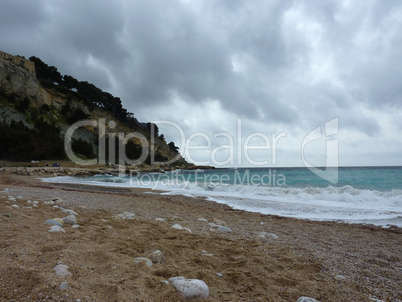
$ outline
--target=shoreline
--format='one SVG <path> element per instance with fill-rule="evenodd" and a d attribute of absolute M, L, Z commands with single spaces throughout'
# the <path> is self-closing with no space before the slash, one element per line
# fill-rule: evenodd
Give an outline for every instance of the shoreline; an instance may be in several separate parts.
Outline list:
<path fill-rule="evenodd" d="M 402 260 L 399 255 L 402 245 L 400 228 L 384 228 L 367 225 L 312 221 L 261 214 L 238 210 L 201 198 L 190 198 L 179 195 L 147 194 L 151 189 L 133 189 L 46 183 L 32 177 L 8 174 L 1 174 L 0 190 L 10 189 L 9 193 L 3 192 L 2 213 L 11 213 L 11 219 L 2 217 L 0 224 L 12 233 L 2 235 L 2 242 L 9 242 L 12 238 L 14 242 L 2 247 L 0 257 L 4 260 L 8 259 L 10 251 L 34 255 L 39 251 L 54 267 L 58 260 L 72 267 L 79 265 L 93 267 L 93 275 L 76 273 L 66 279 L 70 285 L 67 292 L 57 289 L 62 280 L 55 277 L 49 265 L 45 279 L 27 257 L 18 259 L 24 264 L 7 261 L 6 269 L 12 270 L 21 265 L 38 279 L 39 289 L 36 293 L 59 298 L 68 293 L 67 301 L 128 301 L 134 297 L 141 297 L 145 301 L 181 301 L 173 287 L 161 282 L 165 279 L 180 275 L 204 280 L 210 288 L 210 301 L 234 300 L 239 301 L 259 300 L 294 301 L 301 296 L 309 296 L 321 301 L 368 301 L 373 298 L 385 301 L 402 300 L 401 281 Z M 53 218 L 61 214 L 49 206 L 44 206 L 43 201 L 61 197 L 64 206 L 77 212 L 78 229 L 66 228 L 66 234 L 53 234 L 47 232 L 49 225 L 43 224 L 44 220 Z M 152 249 L 159 249 L 167 255 L 166 263 L 147 268 L 135 266 L 131 261 L 136 257 L 146 256 Z M 24 199 L 35 198 L 40 201 L 39 209 L 24 209 L 20 201 L 21 209 L 10 208 L 6 195 L 21 195 Z M 93 293 L 91 289 L 97 283 L 110 286 L 115 298 L 107 296 L 107 292 Z M 134 220 L 119 220 L 114 218 L 125 211 L 135 213 Z M 101 245 L 105 249 L 98 258 L 106 261 L 99 261 L 87 254 L 87 249 L 94 253 Z M 114 274 L 113 266 L 120 266 L 130 279 L 117 272 L 118 278 L 126 278 L 122 285 Z M 225 233 L 217 232 L 209 223 L 219 224 L 230 228 L 232 232 Z M 47 252 L 52 244 L 60 247 L 63 258 L 59 253 Z M 189 229 L 192 233 L 171 229 L 173 223 Z M 24 272 L 21 277 L 6 275 L 17 283 L 27 279 Z M 0 288 L 0 297 L 7 297 L 3 279 Z M 37 285 L 22 287 L 28 292 L 37 289 Z M 36 244 L 32 247 L 24 241 L 25 236 Z M 261 236 L 262 231 L 278 237 Z M 202 256 L 203 249 L 214 256 Z M 199 222 L 198 218 L 205 218 L 208 222 Z M 105 271 L 103 265 L 110 265 L 109 269 Z"/>
<path fill-rule="evenodd" d="M 209 199 L 214 202 L 220 204 L 224 204 L 235 210 L 240 210 L 253 213 L 296 219 L 321 222 L 329 222 L 364 225 L 402 230 L 402 225 L 401 216 L 390 218 L 348 218 L 317 218 L 299 217 L 295 215 L 284 215 L 272 213 L 265 213 L 258 210 L 254 210 L 246 207 L 231 205 L 224 200 L 229 201 L 232 199 L 242 199 L 253 198 L 248 196 L 243 197 L 228 195 L 212 195 L 204 193 L 194 192 L 189 192 L 181 190 L 167 188 L 155 189 L 155 186 L 151 187 L 125 186 L 120 186 L 112 182 L 107 182 L 103 183 L 99 182 L 93 183 L 67 182 L 61 182 L 53 181 L 53 185 L 78 186 L 84 186 L 93 187 L 95 190 L 100 190 L 105 191 L 109 188 L 115 188 L 116 190 L 120 189 L 121 191 L 133 189 L 134 190 L 149 190 L 153 193 L 163 193 L 170 195 L 185 196 L 191 198 L 196 198 Z M 43 179 L 57 177 L 59 176 L 46 175 L 45 177 L 41 177 L 37 179 Z M 273 203 L 280 202 L 282 201 L 268 200 Z M 68 177 L 76 177 L 69 175 L 64 175 Z M 101 187 L 102 189 L 95 189 L 96 187 Z"/>

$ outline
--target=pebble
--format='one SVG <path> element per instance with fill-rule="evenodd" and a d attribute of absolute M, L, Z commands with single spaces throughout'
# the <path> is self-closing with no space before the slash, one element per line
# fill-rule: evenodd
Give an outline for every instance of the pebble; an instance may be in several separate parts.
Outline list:
<path fill-rule="evenodd" d="M 220 277 L 224 276 L 220 273 L 217 273 L 218 278 L 219 277 Z"/>
<path fill-rule="evenodd" d="M 161 222 L 165 222 L 166 220 L 163 218 L 155 218 L 155 221 Z"/>
<path fill-rule="evenodd" d="M 165 262 L 165 256 L 162 251 L 158 250 L 156 250 L 150 254 L 150 259 L 153 263 L 164 264 Z"/>
<path fill-rule="evenodd" d="M 200 222 L 208 222 L 208 220 L 204 218 L 198 218 L 197 220 Z"/>
<path fill-rule="evenodd" d="M 56 225 L 52 225 L 49 231 L 50 232 L 65 232 L 65 230 L 61 227 Z"/>
<path fill-rule="evenodd" d="M 32 201 L 31 200 L 27 200 L 27 203 L 32 203 Z"/>
<path fill-rule="evenodd" d="M 70 215 L 77 215 L 79 214 L 74 211 L 69 209 L 63 209 L 62 212 Z"/>
<path fill-rule="evenodd" d="M 44 222 L 46 223 L 54 225 L 61 227 L 63 226 L 63 223 L 61 223 L 58 221 L 54 219 L 49 219 Z"/>
<path fill-rule="evenodd" d="M 59 264 L 57 265 L 52 269 L 55 271 L 55 272 L 57 276 L 71 276 L 72 274 L 68 271 L 68 267 L 67 265 Z"/>
<path fill-rule="evenodd" d="M 44 204 L 47 205 L 54 205 L 54 201 L 45 201 Z"/>
<path fill-rule="evenodd" d="M 39 201 L 32 201 L 33 204 L 39 204 Z"/>
<path fill-rule="evenodd" d="M 221 232 L 232 232 L 232 229 L 228 227 L 224 226 L 219 226 L 216 230 L 216 231 Z"/>
<path fill-rule="evenodd" d="M 71 226 L 73 227 L 71 228 L 79 228 L 81 226 L 77 224 L 75 224 Z"/>
<path fill-rule="evenodd" d="M 101 219 L 102 222 L 107 222 L 107 220 L 105 219 Z"/>
<path fill-rule="evenodd" d="M 134 263 L 138 263 L 137 264 L 141 263 L 145 263 L 146 266 L 151 267 L 152 265 L 152 261 L 150 259 L 143 257 L 138 257 L 134 259 Z"/>
<path fill-rule="evenodd" d="M 183 230 L 183 227 L 182 226 L 178 224 L 175 224 L 171 227 L 178 230 Z"/>
<path fill-rule="evenodd" d="M 64 281 L 65 282 L 62 282 L 59 288 L 61 289 L 59 290 L 63 290 L 67 288 L 68 286 L 68 282 Z"/>
<path fill-rule="evenodd" d="M 68 224 L 73 225 L 77 224 L 77 221 L 75 216 L 74 215 L 70 215 L 68 216 L 67 216 L 63 218 L 62 219 L 64 224 Z"/>
<path fill-rule="evenodd" d="M 63 220 L 60 218 L 53 218 L 53 220 L 57 221 L 63 224 Z"/>
<path fill-rule="evenodd" d="M 198 298 L 203 298 L 205 299 L 209 297 L 209 289 L 207 285 L 204 281 L 197 279 L 187 279 L 183 277 L 174 277 L 169 279 L 169 280 L 172 284 L 172 285 L 181 295 L 183 297 L 187 299 Z"/>
<path fill-rule="evenodd" d="M 123 215 L 125 219 L 134 219 L 135 214 L 125 211 L 124 211 L 122 215 Z"/>
<path fill-rule="evenodd" d="M 272 239 L 275 239 L 276 240 L 280 238 L 275 234 L 271 233 L 267 235 L 269 236 L 268 237 Z"/>
<path fill-rule="evenodd" d="M 11 205 L 12 208 L 19 208 L 19 206 L 15 204 Z"/>
<path fill-rule="evenodd" d="M 309 297 L 303 297 L 305 296 L 298 298 L 297 302 L 321 302 L 319 301 Z"/>
<path fill-rule="evenodd" d="M 116 218 L 123 220 L 125 219 L 125 216 L 123 214 L 119 214 L 115 216 L 117 217 Z"/>
<path fill-rule="evenodd" d="M 279 238 L 276 234 L 264 232 L 261 232 L 257 235 L 260 237 L 264 238 L 268 237 L 272 239 L 276 239 L 275 240 L 279 239 Z"/>
<path fill-rule="evenodd" d="M 333 278 L 336 280 L 341 281 L 346 280 L 346 277 L 342 275 L 337 275 Z"/>
<path fill-rule="evenodd" d="M 18 197 L 17 195 L 17 199 L 23 199 L 23 197 L 19 195 Z"/>

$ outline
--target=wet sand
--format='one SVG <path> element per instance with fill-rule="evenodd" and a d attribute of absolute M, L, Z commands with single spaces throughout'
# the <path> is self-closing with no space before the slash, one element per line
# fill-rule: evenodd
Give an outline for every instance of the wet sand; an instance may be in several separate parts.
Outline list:
<path fill-rule="evenodd" d="M 5 174 L 0 176 L 0 223 L 2 231 L 0 237 L 0 301 L 7 301 L 157 301 L 182 301 L 172 285 L 162 282 L 174 276 L 201 279 L 208 285 L 210 293 L 208 301 L 295 301 L 301 296 L 308 296 L 321 301 L 374 301 L 369 298 L 387 301 L 402 301 L 402 230 L 397 228 L 384 229 L 379 227 L 331 222 L 315 222 L 240 211 L 200 198 L 165 195 L 145 189 L 108 188 L 77 185 L 43 183 L 33 177 Z M 46 219 L 68 216 L 58 209 L 42 202 L 60 198 L 55 204 L 77 212 L 78 229 L 65 224 L 65 233 L 50 233 Z M 149 267 L 133 262 L 135 257 L 148 257 L 155 250 L 163 251 L 166 261 L 162 264 L 156 263 Z M 68 266 L 72 276 L 56 276 L 53 268 L 60 262 Z M 221 233 L 208 223 L 223 225 L 232 229 L 232 233 Z M 115 218 L 125 211 L 136 214 L 132 220 Z M 192 231 L 171 229 L 175 223 Z M 260 237 L 261 232 L 278 235 L 277 240 L 269 236 Z M 69 282 L 65 290 L 58 289 L 63 281 Z M 8 203 L 8 196 L 23 198 Z M 35 209 L 27 200 L 40 202 Z M 197 220 L 204 217 L 208 222 Z M 155 221 L 161 217 L 165 221 Z M 19 208 L 11 207 L 15 203 Z"/>

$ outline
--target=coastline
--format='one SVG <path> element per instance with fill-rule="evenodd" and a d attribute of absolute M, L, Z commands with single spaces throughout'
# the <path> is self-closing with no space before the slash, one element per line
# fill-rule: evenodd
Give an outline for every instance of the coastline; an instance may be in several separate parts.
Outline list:
<path fill-rule="evenodd" d="M 201 279 L 209 285 L 210 295 L 209 301 L 296 301 L 299 296 L 308 296 L 321 301 L 368 301 L 373 298 L 385 301 L 402 300 L 401 283 L 402 260 L 399 255 L 402 248 L 401 229 L 391 227 L 387 229 L 366 225 L 311 221 L 234 210 L 227 206 L 203 199 L 169 195 L 149 194 L 150 189 L 130 189 L 61 184 L 43 183 L 37 178 L 6 173 L 0 175 L 0 190 L 10 189 L 9 193 L 0 194 L 2 214 L 9 213 L 12 218 L 1 216 L 3 244 L 0 255 L 3 264 L 0 297 L 9 299 L 30 296 L 33 300 L 42 299 L 46 296 L 67 301 L 131 301 L 135 298 L 145 301 L 180 301 L 178 294 L 171 285 L 163 284 L 163 280 L 176 276 Z M 60 197 L 64 206 L 77 212 L 78 229 L 65 227 L 66 233 L 48 233 L 49 226 L 43 221 L 62 215 L 58 211 L 42 202 Z M 166 254 L 166 263 L 154 265 L 150 268 L 132 263 L 135 257 L 145 257 L 153 250 L 159 249 Z M 59 260 L 69 266 L 73 276 L 65 278 L 56 277 L 52 269 Z M 206 222 L 199 222 L 199 218 L 231 228 L 231 233 L 219 233 Z M 16 202 L 21 208 L 11 208 L 7 200 L 8 195 L 24 197 Z M 126 211 L 134 213 L 134 220 L 117 220 L 116 215 Z M 37 209 L 24 208 L 27 199 L 35 199 L 40 202 Z M 172 224 L 179 224 L 193 232 L 171 229 Z M 66 290 L 59 290 L 59 286 L 65 279 L 69 285 Z M 278 239 L 260 236 L 261 232 L 277 235 Z M 214 256 L 203 256 L 203 249 Z M 166 221 L 155 221 L 161 217 Z"/>

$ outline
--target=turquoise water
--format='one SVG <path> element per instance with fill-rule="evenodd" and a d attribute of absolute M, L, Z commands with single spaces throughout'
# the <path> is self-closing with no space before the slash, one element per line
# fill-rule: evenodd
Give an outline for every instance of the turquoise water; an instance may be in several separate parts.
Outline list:
<path fill-rule="evenodd" d="M 303 219 L 320 220 L 333 220 L 354 223 L 368 223 L 385 226 L 390 225 L 397 225 L 402 227 L 402 167 L 346 167 L 331 170 L 332 174 L 337 173 L 337 183 L 332 183 L 318 176 L 307 168 L 281 168 L 223 169 L 184 171 L 177 171 L 161 173 L 150 173 L 128 176 L 99 175 L 92 177 L 81 178 L 77 177 L 56 177 L 44 181 L 78 183 L 106 186 L 131 187 L 139 187 L 167 191 L 161 194 L 181 194 L 191 197 L 202 196 L 219 203 L 224 203 L 234 208 L 249 211 Z"/>

